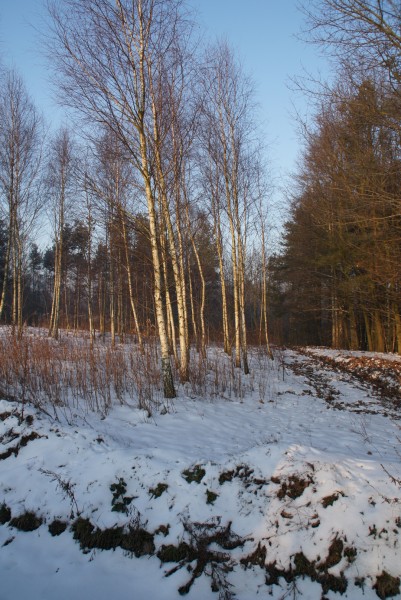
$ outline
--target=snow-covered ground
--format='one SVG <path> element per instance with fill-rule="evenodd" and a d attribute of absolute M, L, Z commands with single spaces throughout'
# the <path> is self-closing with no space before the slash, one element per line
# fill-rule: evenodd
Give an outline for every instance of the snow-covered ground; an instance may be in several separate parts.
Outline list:
<path fill-rule="evenodd" d="M 252 373 L 240 400 L 196 396 L 183 386 L 167 410 L 149 415 L 132 404 L 115 404 L 106 417 L 83 410 L 58 410 L 58 419 L 27 405 L 21 420 L 21 404 L 0 399 L 0 523 L 0 600 L 111 600 L 174 600 L 187 591 L 190 600 L 237 598 L 243 600 L 294 598 L 316 599 L 340 597 L 365 600 L 398 594 L 401 571 L 401 408 L 374 394 L 369 386 L 307 354 L 286 351 L 273 362 L 256 354 L 251 358 Z M 26 522 L 35 530 L 20 531 L 23 514 Z"/>

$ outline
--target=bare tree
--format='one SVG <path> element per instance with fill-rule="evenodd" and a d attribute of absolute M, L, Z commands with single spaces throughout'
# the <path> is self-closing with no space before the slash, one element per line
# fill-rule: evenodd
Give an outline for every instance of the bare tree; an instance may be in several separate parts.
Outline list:
<path fill-rule="evenodd" d="M 218 245 L 221 245 L 221 235 L 223 214 L 228 227 L 231 250 L 231 264 L 233 284 L 234 308 L 235 359 L 236 367 L 241 366 L 241 351 L 244 372 L 249 373 L 247 354 L 247 332 L 245 316 L 245 266 L 246 246 L 249 209 L 252 199 L 249 168 L 251 163 L 251 155 L 254 149 L 253 144 L 254 125 L 251 117 L 254 107 L 252 103 L 253 92 L 251 83 L 244 73 L 232 51 L 226 43 L 218 43 L 215 48 L 208 51 L 209 60 L 204 70 L 203 82 L 204 90 L 203 131 L 203 144 L 207 158 L 207 171 L 212 182 L 211 200 Z"/>
<path fill-rule="evenodd" d="M 64 126 L 55 135 L 51 143 L 46 183 L 48 199 L 48 204 L 51 208 L 51 219 L 53 223 L 54 243 L 54 278 L 52 304 L 49 328 L 49 335 L 57 339 L 59 332 L 62 272 L 63 258 L 63 236 L 66 220 L 66 213 L 70 209 L 74 194 L 77 190 L 75 182 L 77 176 L 73 145 L 69 132 Z"/>
<path fill-rule="evenodd" d="M 52 58 L 56 60 L 61 77 L 59 83 L 64 101 L 95 122 L 107 124 L 125 147 L 132 165 L 139 172 L 142 182 L 142 191 L 146 199 L 148 215 L 154 278 L 154 299 L 161 350 L 164 393 L 166 397 L 175 397 L 175 392 L 170 362 L 166 320 L 163 304 L 162 289 L 162 271 L 159 248 L 159 230 L 158 203 L 165 200 L 157 195 L 163 192 L 164 181 L 160 179 L 161 171 L 160 158 L 157 154 L 161 104 L 155 101 L 155 92 L 168 63 L 174 62 L 175 56 L 181 54 L 180 44 L 186 37 L 185 32 L 186 24 L 181 15 L 181 2 L 177 0 L 118 0 L 114 3 L 104 0 L 65 0 L 62 4 L 53 2 L 50 6 L 53 28 Z"/>
<path fill-rule="evenodd" d="M 42 121 L 27 93 L 21 77 L 14 71 L 9 71 L 4 75 L 0 92 L 0 112 L 2 116 L 0 126 L 0 199 L 8 224 L 8 240 L 0 304 L 0 318 L 4 307 L 8 274 L 11 270 L 12 288 L 12 327 L 17 327 L 19 335 L 22 333 L 23 317 L 23 260 L 27 241 L 41 209 L 40 196 L 38 191 L 43 142 Z"/>
<path fill-rule="evenodd" d="M 264 171 L 261 167 L 260 161 L 256 164 L 255 175 L 257 226 L 260 230 L 261 273 L 261 292 L 260 331 L 260 342 L 262 339 L 262 329 L 263 327 L 264 338 L 267 352 L 271 360 L 275 360 L 270 344 L 268 313 L 268 251 L 267 247 L 269 228 L 269 215 L 267 202 L 272 190 L 266 184 L 266 180 L 264 176 Z"/>
<path fill-rule="evenodd" d="M 96 166 L 95 171 L 88 182 L 88 175 L 86 179 L 92 191 L 101 203 L 102 207 L 101 212 L 105 215 L 110 228 L 118 228 L 118 234 L 109 236 L 110 262 L 110 288 L 114 289 L 114 270 L 112 264 L 115 260 L 113 242 L 119 237 L 122 245 L 123 265 L 127 278 L 129 300 L 137 338 L 140 349 L 143 350 L 143 342 L 133 286 L 133 271 L 131 262 L 129 242 L 129 228 L 135 209 L 135 199 L 137 192 L 131 166 L 125 155 L 124 148 L 114 133 L 109 130 L 102 133 L 99 139 L 95 141 Z M 112 331 L 114 332 L 114 290 L 111 300 L 111 309 Z M 115 339 L 114 333 L 111 337 Z"/>
<path fill-rule="evenodd" d="M 305 11 L 308 17 L 310 27 L 309 36 L 315 42 L 326 47 L 331 54 L 335 54 L 340 60 L 353 65 L 353 69 L 385 69 L 396 86 L 401 83 L 401 6 L 399 0 L 325 0 L 306 4 Z"/>

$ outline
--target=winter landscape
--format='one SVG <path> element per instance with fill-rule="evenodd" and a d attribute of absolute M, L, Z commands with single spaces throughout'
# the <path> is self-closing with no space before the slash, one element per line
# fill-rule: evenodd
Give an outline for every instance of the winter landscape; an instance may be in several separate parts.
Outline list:
<path fill-rule="evenodd" d="M 209 348 L 207 359 L 199 362 L 197 384 L 182 384 L 174 401 L 147 395 L 135 378 L 137 349 L 129 344 L 117 346 L 118 361 L 131 364 L 119 381 L 116 372 L 104 374 L 108 344 L 98 341 L 93 347 L 97 359 L 83 367 L 85 352 L 91 353 L 87 339 L 62 333 L 58 342 L 48 339 L 43 331 L 31 329 L 15 351 L 21 356 L 34 351 L 42 356 L 28 370 L 20 368 L 18 382 L 7 363 L 1 374 L 0 428 L 0 598 L 63 599 L 176 599 L 182 595 L 192 599 L 327 598 L 374 599 L 400 595 L 401 479 L 400 379 L 401 361 L 397 355 L 339 351 L 317 348 L 275 349 L 272 361 L 261 347 L 250 351 L 250 374 L 245 376 L 219 348 Z M 14 359 L 10 334 L 2 328 L 3 365 Z M 79 348 L 81 369 L 71 360 L 59 361 L 58 346 L 67 357 L 67 348 Z M 47 388 L 44 373 L 53 368 L 60 372 L 58 390 Z M 86 402 L 79 398 L 78 384 L 86 387 Z"/>
<path fill-rule="evenodd" d="M 369 600 L 401 597 L 401 13 L 399 0 L 246 0 L 17 0 L 0 5 L 0 600 L 260 600 Z"/>

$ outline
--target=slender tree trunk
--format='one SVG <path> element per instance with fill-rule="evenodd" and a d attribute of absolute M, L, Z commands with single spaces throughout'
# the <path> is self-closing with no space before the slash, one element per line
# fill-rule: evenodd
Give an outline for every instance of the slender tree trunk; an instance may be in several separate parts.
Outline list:
<path fill-rule="evenodd" d="M 16 235 L 14 230 L 13 235 L 13 266 L 12 287 L 13 285 L 12 292 L 12 326 L 13 334 L 15 334 L 15 329 L 17 325 L 18 305 L 18 292 L 17 275 L 18 271 L 17 262 L 18 258 L 17 255 L 17 251 L 15 235 Z"/>
<path fill-rule="evenodd" d="M 398 354 L 401 354 L 401 316 L 400 311 L 397 305 L 395 303 L 393 306 L 393 311 L 395 324 L 396 338 L 396 350 Z"/>
<path fill-rule="evenodd" d="M 123 302 L 123 292 L 122 271 L 121 266 L 122 262 L 121 255 L 121 250 L 122 249 L 118 248 L 117 273 L 117 330 L 121 340 L 125 339 L 124 338 L 125 330 L 125 324 Z"/>
<path fill-rule="evenodd" d="M 264 333 L 266 348 L 268 355 L 271 360 L 274 360 L 274 356 L 270 346 L 269 337 L 269 330 L 267 314 L 267 267 L 265 239 L 265 226 L 262 214 L 261 215 L 261 222 L 262 244 L 262 287 L 261 310 L 261 323 L 263 318 L 264 328 Z"/>
<path fill-rule="evenodd" d="M 0 301 L 0 321 L 3 314 L 5 303 L 8 276 L 9 274 L 10 263 L 11 249 L 11 228 L 9 228 L 5 258 L 4 268 L 3 272 L 3 276 L 2 289 Z"/>
<path fill-rule="evenodd" d="M 200 347 L 200 342 L 198 334 L 198 329 L 196 319 L 196 314 L 195 310 L 193 292 L 192 275 L 192 271 L 190 265 L 188 265 L 188 270 L 189 292 L 191 311 L 191 315 L 193 335 L 196 341 L 197 350 L 199 353 Z"/>
<path fill-rule="evenodd" d="M 226 137 L 223 121 L 223 117 L 220 111 L 223 157 L 223 174 L 225 185 L 226 207 L 231 238 L 231 255 L 233 283 L 234 317 L 235 349 L 235 367 L 241 368 L 241 326 L 240 303 L 240 286 L 238 264 L 238 242 L 236 234 L 236 230 L 235 217 L 233 211 L 232 187 L 236 184 L 234 180 L 237 175 L 235 165 L 230 169 L 228 155 L 228 143 Z M 235 156 L 235 148 L 233 148 Z"/>
<path fill-rule="evenodd" d="M 136 307 L 133 294 L 132 275 L 131 263 L 129 253 L 128 237 L 127 233 L 125 216 L 121 208 L 121 219 L 122 231 L 125 255 L 125 263 L 127 274 L 127 279 L 129 295 L 130 304 L 133 317 L 138 342 L 141 352 L 143 352 L 143 343 L 141 331 L 139 324 Z"/>
<path fill-rule="evenodd" d="M 77 267 L 75 287 L 75 292 L 74 296 L 75 300 L 74 313 L 74 331 L 77 332 L 79 328 L 79 312 L 81 296 L 81 291 L 80 276 L 78 267 Z"/>
<path fill-rule="evenodd" d="M 357 326 L 354 307 L 352 306 L 349 311 L 350 331 L 350 348 L 353 350 L 358 350 L 359 348 L 359 343 Z"/>
<path fill-rule="evenodd" d="M 332 344 L 331 344 L 333 348 L 340 348 L 339 331 L 339 310 L 336 293 L 335 288 L 332 292 L 331 301 L 332 328 Z"/>
<path fill-rule="evenodd" d="M 366 310 L 363 310 L 363 315 L 364 319 L 367 342 L 368 351 L 373 351 L 373 346 L 372 333 L 370 321 L 369 316 Z"/>
<path fill-rule="evenodd" d="M 184 306 L 183 288 L 185 287 L 185 280 L 183 283 L 183 274 L 180 272 L 178 255 L 176 247 L 174 232 L 171 219 L 166 192 L 166 187 L 159 149 L 159 138 L 156 121 L 155 107 L 153 102 L 154 126 L 154 131 L 156 155 L 156 161 L 158 173 L 158 177 L 162 215 L 167 231 L 167 239 L 173 272 L 175 286 L 177 305 L 180 355 L 180 378 L 182 382 L 188 381 L 189 377 L 189 355 L 187 327 L 186 306 Z"/>
<path fill-rule="evenodd" d="M 241 322 L 241 342 L 243 365 L 244 374 L 249 374 L 249 368 L 247 352 L 247 329 L 246 325 L 245 302 L 245 278 L 244 271 L 245 267 L 244 262 L 244 256 L 243 245 L 239 234 L 237 240 L 239 251 L 238 271 L 239 283 L 239 303 Z"/>
<path fill-rule="evenodd" d="M 194 241 L 193 237 L 191 235 L 191 240 L 198 268 L 199 274 L 201 281 L 201 301 L 199 313 L 200 315 L 200 352 L 202 357 L 205 358 L 206 356 L 206 334 L 204 312 L 205 312 L 206 292 L 206 284 L 198 250 Z"/>
<path fill-rule="evenodd" d="M 59 196 L 54 211 L 55 254 L 54 271 L 54 284 L 53 291 L 52 308 L 49 327 L 49 335 L 58 340 L 59 333 L 60 308 L 62 271 L 63 249 L 64 216 L 66 196 L 67 174 L 66 170 L 69 162 L 69 140 L 67 136 L 67 132 L 63 130 L 55 141 L 54 158 L 57 169 L 58 177 L 52 189 L 52 193 Z"/>
<path fill-rule="evenodd" d="M 385 352 L 385 341 L 382 322 L 379 310 L 375 309 L 373 313 L 373 328 L 374 346 L 374 351 L 379 352 Z"/>
<path fill-rule="evenodd" d="M 62 230 L 60 230 L 56 240 L 55 249 L 55 261 L 54 266 L 55 270 L 53 291 L 52 308 L 49 329 L 49 335 L 58 340 L 59 330 L 60 300 L 61 296 L 61 282 L 62 260 L 62 246 L 63 242 L 62 237 Z"/>
<path fill-rule="evenodd" d="M 54 318 L 55 306 L 55 295 L 56 275 L 57 253 L 58 252 L 57 243 L 55 245 L 55 256 L 54 265 L 55 269 L 54 273 L 53 284 L 52 297 L 51 310 L 49 322 L 48 335 L 51 336 L 52 334 Z"/>
<path fill-rule="evenodd" d="M 116 328 L 115 305 L 115 285 L 114 268 L 113 251 L 111 239 L 111 233 L 110 231 L 109 240 L 109 286 L 110 290 L 109 293 L 109 306 L 110 326 L 111 342 L 113 348 L 116 342 Z"/>
<path fill-rule="evenodd" d="M 158 236 L 156 204 L 151 182 L 151 173 L 148 161 L 148 152 L 145 132 L 144 113 L 145 99 L 147 87 L 145 73 L 146 67 L 147 29 L 142 6 L 140 2 L 138 6 L 139 30 L 139 63 L 138 67 L 139 73 L 139 96 L 140 100 L 137 113 L 139 117 L 136 123 L 136 127 L 139 137 L 139 142 L 141 165 L 141 173 L 145 189 L 148 210 L 149 226 L 154 282 L 154 303 L 161 350 L 161 366 L 164 394 L 165 398 L 175 398 L 176 394 L 171 366 L 166 321 L 163 308 L 162 289 L 162 272 L 158 244 Z"/>
<path fill-rule="evenodd" d="M 93 229 L 92 220 L 92 215 L 90 201 L 87 191 L 86 192 L 87 198 L 86 196 L 88 210 L 87 223 L 88 229 L 88 233 L 87 266 L 87 300 L 88 320 L 90 343 L 91 347 L 95 340 L 95 330 L 93 318 L 92 293 L 92 227 Z"/>
<path fill-rule="evenodd" d="M 99 333 L 103 338 L 105 334 L 105 304 L 104 293 L 103 286 L 104 288 L 103 276 L 101 272 L 99 272 L 98 285 L 98 298 L 99 320 Z"/>
<path fill-rule="evenodd" d="M 176 223 L 178 250 L 178 268 L 181 293 L 183 328 L 183 334 L 185 337 L 185 346 L 186 356 L 184 368 L 186 375 L 185 381 L 189 379 L 190 348 L 189 337 L 188 310 L 187 307 L 187 295 L 185 273 L 184 248 L 182 232 L 182 216 L 183 206 L 181 206 L 180 197 L 180 191 L 181 185 L 184 190 L 185 200 L 185 206 L 188 207 L 188 202 L 186 195 L 185 181 L 182 182 L 178 174 L 175 176 L 177 189 L 175 195 L 176 219 Z"/>
<path fill-rule="evenodd" d="M 224 271 L 223 248 L 221 229 L 220 222 L 219 209 L 216 203 L 216 199 L 212 196 L 212 209 L 214 224 L 214 230 L 216 247 L 218 259 L 222 306 L 223 341 L 224 347 L 224 352 L 231 357 L 231 347 L 229 331 L 226 285 Z"/>
<path fill-rule="evenodd" d="M 240 369 L 241 365 L 241 326 L 239 296 L 239 279 L 237 257 L 237 242 L 235 232 L 234 224 L 232 216 L 230 192 L 227 189 L 227 202 L 228 204 L 227 209 L 229 220 L 229 225 L 231 236 L 231 252 L 232 268 L 233 282 L 234 316 L 235 344 L 235 366 Z"/>
<path fill-rule="evenodd" d="M 166 241 L 164 233 L 160 231 L 160 248 L 164 282 L 166 311 L 167 333 L 169 341 L 170 351 L 173 355 L 176 367 L 179 364 L 176 339 L 176 334 L 174 318 L 170 293 L 169 286 L 168 266 L 167 261 Z"/>
<path fill-rule="evenodd" d="M 70 309 L 68 301 L 68 297 L 67 278 L 65 273 L 64 280 L 64 305 L 65 315 L 65 326 L 68 332 L 70 329 Z"/>
<path fill-rule="evenodd" d="M 158 236 L 156 211 L 155 204 L 148 165 L 146 138 L 142 126 L 139 132 L 140 138 L 140 147 L 142 166 L 142 175 L 144 180 L 148 211 L 151 248 L 154 277 L 154 298 L 157 323 L 161 348 L 162 374 L 164 393 L 165 398 L 174 398 L 176 395 L 171 367 L 167 331 L 162 299 L 162 275 L 160 263 L 159 251 L 157 242 Z M 142 82 L 142 90 L 145 86 Z M 143 64 L 141 71 L 143 73 Z"/>
<path fill-rule="evenodd" d="M 23 266 L 22 247 L 21 242 L 22 241 L 18 240 L 17 249 L 17 318 L 18 334 L 18 338 L 21 339 L 23 331 L 23 279 L 22 281 L 23 273 Z"/>

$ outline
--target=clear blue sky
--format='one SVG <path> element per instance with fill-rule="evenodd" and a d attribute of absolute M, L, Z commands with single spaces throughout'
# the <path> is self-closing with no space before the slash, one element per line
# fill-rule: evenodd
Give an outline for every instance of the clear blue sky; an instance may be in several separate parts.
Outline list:
<path fill-rule="evenodd" d="M 304 17 L 298 9 L 299 0 L 191 0 L 191 4 L 197 9 L 200 20 L 211 36 L 224 35 L 239 53 L 246 71 L 254 78 L 260 110 L 270 147 L 269 152 L 274 168 L 279 175 L 284 175 L 294 168 L 295 160 L 299 150 L 299 143 L 296 133 L 296 124 L 294 120 L 294 106 L 303 114 L 307 110 L 306 99 L 288 89 L 291 85 L 291 77 L 302 74 L 305 70 L 316 73 L 323 63 L 315 48 L 299 40 L 299 35 L 305 26 Z"/>
<path fill-rule="evenodd" d="M 303 25 L 303 17 L 297 8 L 297 0 L 189 0 L 189 4 L 196 9 L 199 21 L 212 40 L 217 36 L 225 36 L 238 52 L 246 70 L 254 79 L 257 91 L 257 99 L 261 107 L 261 113 L 270 146 L 269 154 L 272 161 L 272 170 L 280 179 L 295 168 L 295 160 L 299 150 L 295 123 L 291 116 L 294 104 L 301 113 L 306 111 L 305 101 L 288 89 L 289 77 L 302 73 L 303 67 L 314 73 L 319 67 L 324 68 L 324 64 L 317 54 L 316 48 L 307 45 L 296 38 Z M 56 123 L 62 118 L 62 110 L 54 106 L 48 75 L 48 68 L 39 52 L 37 35 L 33 29 L 42 27 L 44 8 L 43 0 L 2 0 L 0 4 L 0 55 L 2 64 L 15 66 L 23 76 L 30 94 L 47 119 Z"/>

